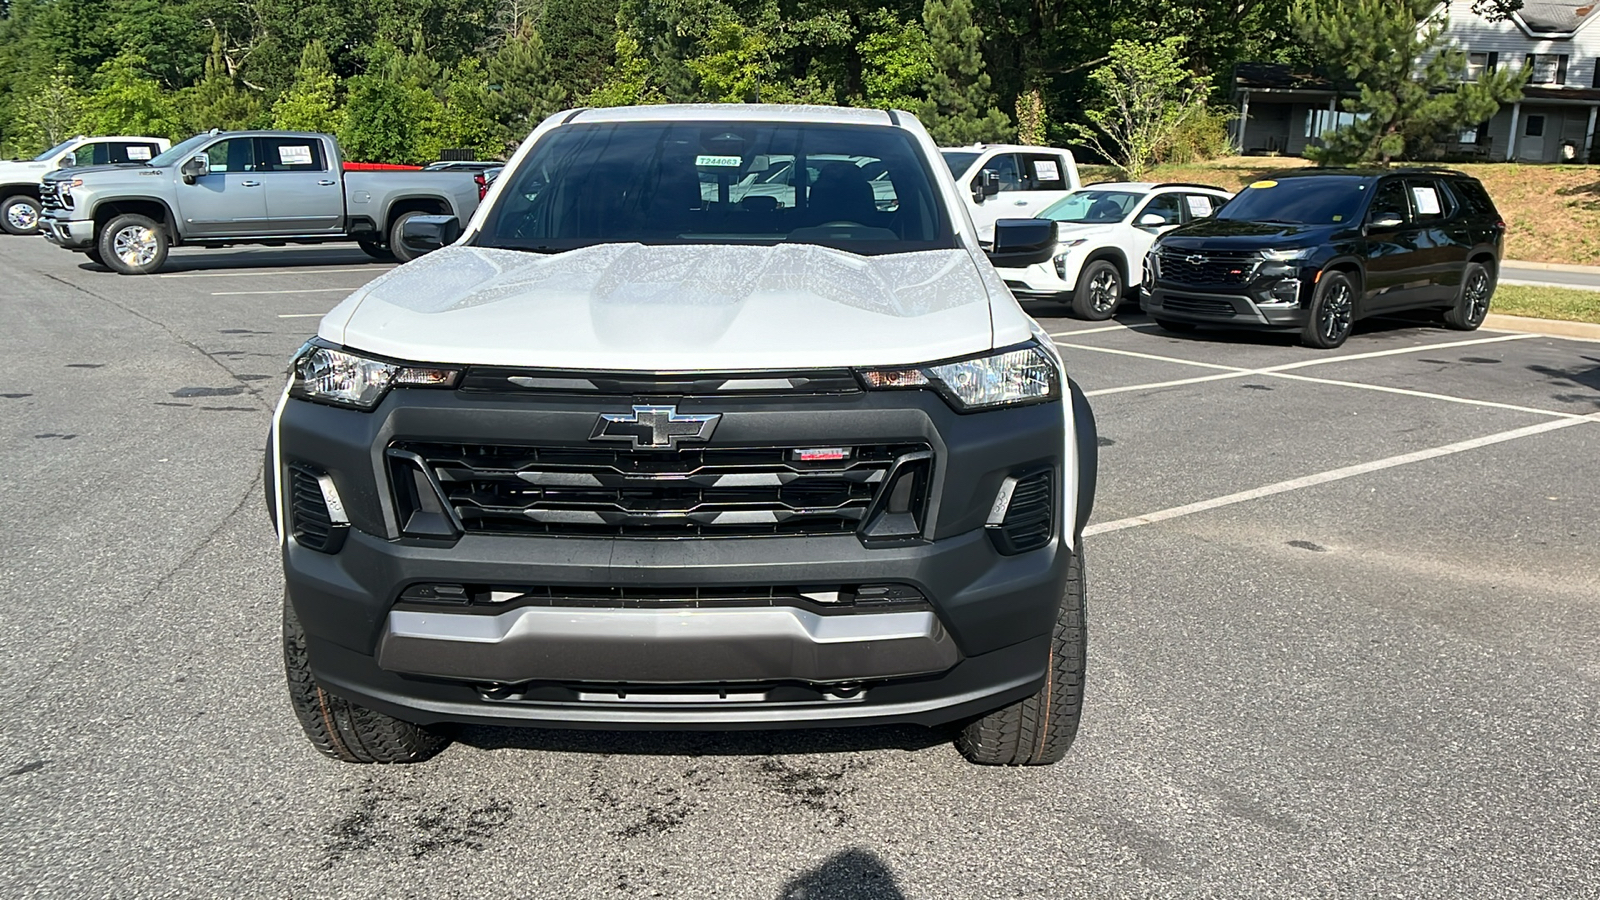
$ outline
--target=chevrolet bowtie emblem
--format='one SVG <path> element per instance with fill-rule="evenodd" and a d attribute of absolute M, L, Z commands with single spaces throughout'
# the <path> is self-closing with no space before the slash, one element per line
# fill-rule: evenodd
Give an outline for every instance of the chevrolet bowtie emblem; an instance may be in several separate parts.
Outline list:
<path fill-rule="evenodd" d="M 1185 261 L 1190 264 L 1198 266 L 1204 264 L 1207 260 L 1206 256 L 1199 254 L 1192 254 L 1185 257 Z"/>
<path fill-rule="evenodd" d="M 675 448 L 680 441 L 708 441 L 722 414 L 679 415 L 675 406 L 635 405 L 631 414 L 600 414 L 590 440 L 628 441 L 633 448 Z"/>

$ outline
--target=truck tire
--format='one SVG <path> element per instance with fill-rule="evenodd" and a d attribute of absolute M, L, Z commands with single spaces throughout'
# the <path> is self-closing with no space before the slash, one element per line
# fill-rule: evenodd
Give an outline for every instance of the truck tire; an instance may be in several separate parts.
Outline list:
<path fill-rule="evenodd" d="M 358 245 L 364 253 L 375 260 L 387 262 L 395 260 L 395 255 L 387 245 L 374 241 L 358 241 Z"/>
<path fill-rule="evenodd" d="M 4 198 L 0 203 L 0 226 L 5 232 L 15 235 L 30 235 L 38 233 L 41 207 L 37 200 L 27 195 L 12 195 Z"/>
<path fill-rule="evenodd" d="M 388 247 L 394 258 L 401 263 L 405 263 L 417 258 L 423 254 L 410 250 L 404 246 L 401 237 L 404 224 L 410 219 L 419 216 L 431 214 L 426 212 L 413 210 L 401 214 L 394 219 L 389 230 L 389 236 Z"/>
<path fill-rule="evenodd" d="M 1494 278 L 1487 266 L 1477 262 L 1468 263 L 1463 273 L 1462 284 L 1455 303 L 1445 311 L 1443 318 L 1447 327 L 1454 330 L 1467 331 L 1476 330 L 1482 323 L 1488 312 L 1495 287 Z"/>
<path fill-rule="evenodd" d="M 1087 641 L 1085 596 L 1081 544 L 1069 560 L 1068 578 L 1053 634 L 1046 681 L 1037 693 L 1016 703 L 990 713 L 966 725 L 956 740 L 957 749 L 972 763 L 984 765 L 1047 765 L 1059 761 L 1072 745 L 1079 727 L 1083 696 Z"/>
<path fill-rule="evenodd" d="M 151 274 L 161 269 L 167 257 L 169 246 L 169 240 L 165 230 L 159 223 L 143 215 L 126 214 L 113 217 L 99 232 L 96 246 L 104 263 L 118 273 L 133 275 Z"/>
<path fill-rule="evenodd" d="M 82 251 L 89 260 L 96 265 L 102 268 L 109 268 L 104 258 L 100 253 L 98 247 L 92 246 Z"/>
<path fill-rule="evenodd" d="M 1348 274 L 1338 271 L 1325 273 L 1318 283 L 1300 339 L 1305 346 L 1320 349 L 1334 349 L 1342 345 L 1351 333 L 1356 312 L 1357 290 L 1354 282 Z"/>
<path fill-rule="evenodd" d="M 320 753 L 336 760 L 358 763 L 408 763 L 424 761 L 446 746 L 449 741 L 420 726 L 365 708 L 324 690 L 314 679 L 308 663 L 305 634 L 286 595 L 284 603 L 283 628 L 285 670 L 292 707 L 307 738 Z"/>
<path fill-rule="evenodd" d="M 1101 321 L 1111 318 L 1124 298 L 1125 286 L 1122 274 L 1118 266 L 1110 260 L 1099 259 L 1090 262 L 1083 267 L 1072 296 L 1071 306 L 1074 317 L 1092 321 Z"/>

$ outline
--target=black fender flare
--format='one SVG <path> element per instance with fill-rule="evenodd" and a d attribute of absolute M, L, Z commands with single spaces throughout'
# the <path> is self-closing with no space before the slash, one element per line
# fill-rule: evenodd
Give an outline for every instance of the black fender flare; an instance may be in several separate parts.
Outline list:
<path fill-rule="evenodd" d="M 1077 490 L 1075 516 L 1073 527 L 1074 547 L 1080 544 L 1083 531 L 1093 510 L 1097 480 L 1098 464 L 1098 436 L 1095 418 L 1087 397 L 1077 383 L 1068 379 L 1068 385 L 1072 409 L 1077 461 Z"/>

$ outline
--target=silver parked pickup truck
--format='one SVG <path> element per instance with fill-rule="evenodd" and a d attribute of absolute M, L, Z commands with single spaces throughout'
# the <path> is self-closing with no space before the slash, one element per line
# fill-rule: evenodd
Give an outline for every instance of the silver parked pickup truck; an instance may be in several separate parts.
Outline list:
<path fill-rule="evenodd" d="M 124 274 L 147 274 L 161 270 L 171 246 L 182 244 L 215 247 L 237 244 L 280 244 L 355 241 L 374 258 L 408 260 L 415 255 L 396 239 L 407 219 L 421 215 L 454 215 L 464 222 L 475 210 L 488 184 L 479 172 L 344 172 L 338 143 L 330 135 L 279 131 L 214 132 L 194 136 L 138 166 L 69 168 L 50 173 L 40 185 L 44 237 L 63 248 L 84 253 L 96 262 Z"/>

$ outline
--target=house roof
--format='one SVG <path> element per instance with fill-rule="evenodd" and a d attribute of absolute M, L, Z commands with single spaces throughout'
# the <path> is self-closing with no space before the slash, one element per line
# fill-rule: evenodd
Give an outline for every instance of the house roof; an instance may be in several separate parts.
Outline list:
<path fill-rule="evenodd" d="M 1553 34 L 1568 35 L 1574 33 L 1595 14 L 1600 5 L 1596 0 L 1524 0 L 1521 10 L 1514 15 L 1529 32 L 1537 34 Z"/>

